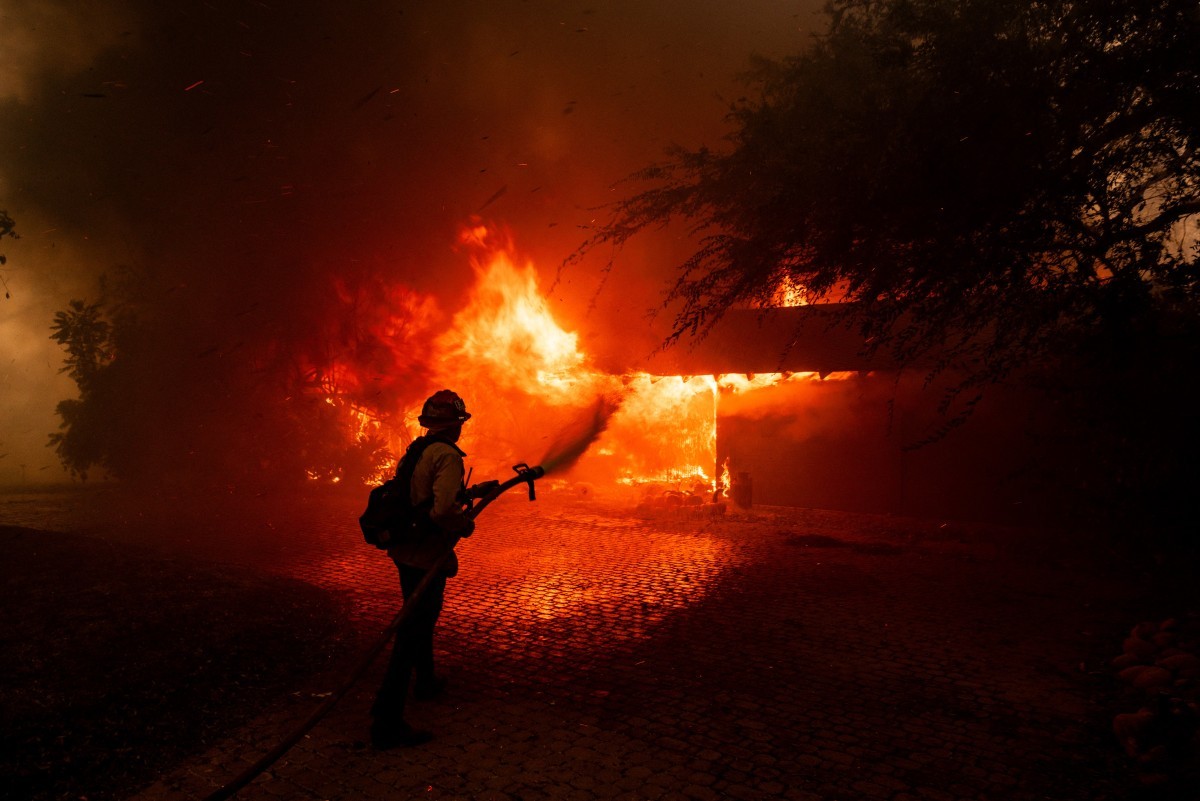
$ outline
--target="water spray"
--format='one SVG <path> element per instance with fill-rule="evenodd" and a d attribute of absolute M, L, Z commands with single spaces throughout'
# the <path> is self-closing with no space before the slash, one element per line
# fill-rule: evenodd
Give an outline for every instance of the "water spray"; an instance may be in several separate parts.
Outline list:
<path fill-rule="evenodd" d="M 599 397 L 593 405 L 570 426 L 563 430 L 551 444 L 541 462 L 545 472 L 567 470 L 581 457 L 606 429 L 612 416 L 620 407 L 624 396 L 603 395 Z"/>

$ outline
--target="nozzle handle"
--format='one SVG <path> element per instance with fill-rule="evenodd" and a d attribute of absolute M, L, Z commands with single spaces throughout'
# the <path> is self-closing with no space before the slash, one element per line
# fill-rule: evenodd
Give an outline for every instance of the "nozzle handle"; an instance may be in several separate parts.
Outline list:
<path fill-rule="evenodd" d="M 476 486 L 483 487 L 487 484 L 488 489 L 478 504 L 472 507 L 467 513 L 472 519 L 501 494 L 511 488 L 521 483 L 526 483 L 528 487 L 530 500 L 535 500 L 534 481 L 545 475 L 545 469 L 540 466 L 531 467 L 523 462 L 513 467 L 517 475 L 502 483 L 492 482 L 486 482 Z"/>
<path fill-rule="evenodd" d="M 524 463 L 519 463 L 513 466 L 514 471 L 517 472 L 519 478 L 527 483 L 529 499 L 531 501 L 536 501 L 536 496 L 534 481 L 544 475 L 545 471 L 541 466 L 531 467 Z"/>

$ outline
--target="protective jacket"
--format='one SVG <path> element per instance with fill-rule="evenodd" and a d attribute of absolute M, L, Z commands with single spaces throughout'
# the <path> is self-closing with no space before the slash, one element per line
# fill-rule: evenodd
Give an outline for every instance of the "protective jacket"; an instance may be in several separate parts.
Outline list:
<path fill-rule="evenodd" d="M 458 499 L 464 485 L 464 452 L 452 443 L 436 439 L 423 452 L 414 470 L 410 498 L 414 509 L 432 497 L 429 519 L 433 524 L 416 536 L 388 549 L 389 556 L 397 563 L 428 570 L 443 553 L 451 548 L 459 536 L 469 536 L 474 526 Z M 457 556 L 453 552 L 441 571 L 448 576 L 454 576 L 458 570 Z"/>

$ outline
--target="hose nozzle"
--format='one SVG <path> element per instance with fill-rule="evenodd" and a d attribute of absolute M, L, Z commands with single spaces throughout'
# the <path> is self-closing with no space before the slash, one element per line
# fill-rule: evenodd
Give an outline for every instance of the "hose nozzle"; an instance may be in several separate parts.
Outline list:
<path fill-rule="evenodd" d="M 544 468 L 540 466 L 531 467 L 524 463 L 519 463 L 512 467 L 520 479 L 526 481 L 528 488 L 529 500 L 532 501 L 536 500 L 534 481 L 544 476 L 545 472 Z"/>

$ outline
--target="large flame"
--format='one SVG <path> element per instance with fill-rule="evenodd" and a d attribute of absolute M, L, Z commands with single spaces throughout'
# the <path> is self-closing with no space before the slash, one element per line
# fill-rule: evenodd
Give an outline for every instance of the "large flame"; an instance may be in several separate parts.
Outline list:
<path fill-rule="evenodd" d="M 579 349 L 577 335 L 560 327 L 551 314 L 546 300 L 537 287 L 537 272 L 531 262 L 519 268 L 514 261 L 511 243 L 494 244 L 487 229 L 480 226 L 466 230 L 460 238 L 476 250 L 471 259 L 477 279 L 467 305 L 455 317 L 452 329 L 438 342 L 441 360 L 455 365 L 449 379 L 482 369 L 488 382 L 526 393 L 546 396 L 554 405 L 577 404 L 581 394 L 590 394 L 602 376 L 588 367 L 588 359 Z"/>
<path fill-rule="evenodd" d="M 608 396 L 619 392 L 619 378 L 597 370 L 578 345 L 578 335 L 559 326 L 539 288 L 536 269 L 529 261 L 519 265 L 510 240 L 480 225 L 466 230 L 460 239 L 469 250 L 476 281 L 466 303 L 434 345 L 432 389 L 448 387 L 462 395 L 473 415 L 460 444 L 487 470 L 503 469 L 515 461 L 534 461 L 557 434 Z"/>

